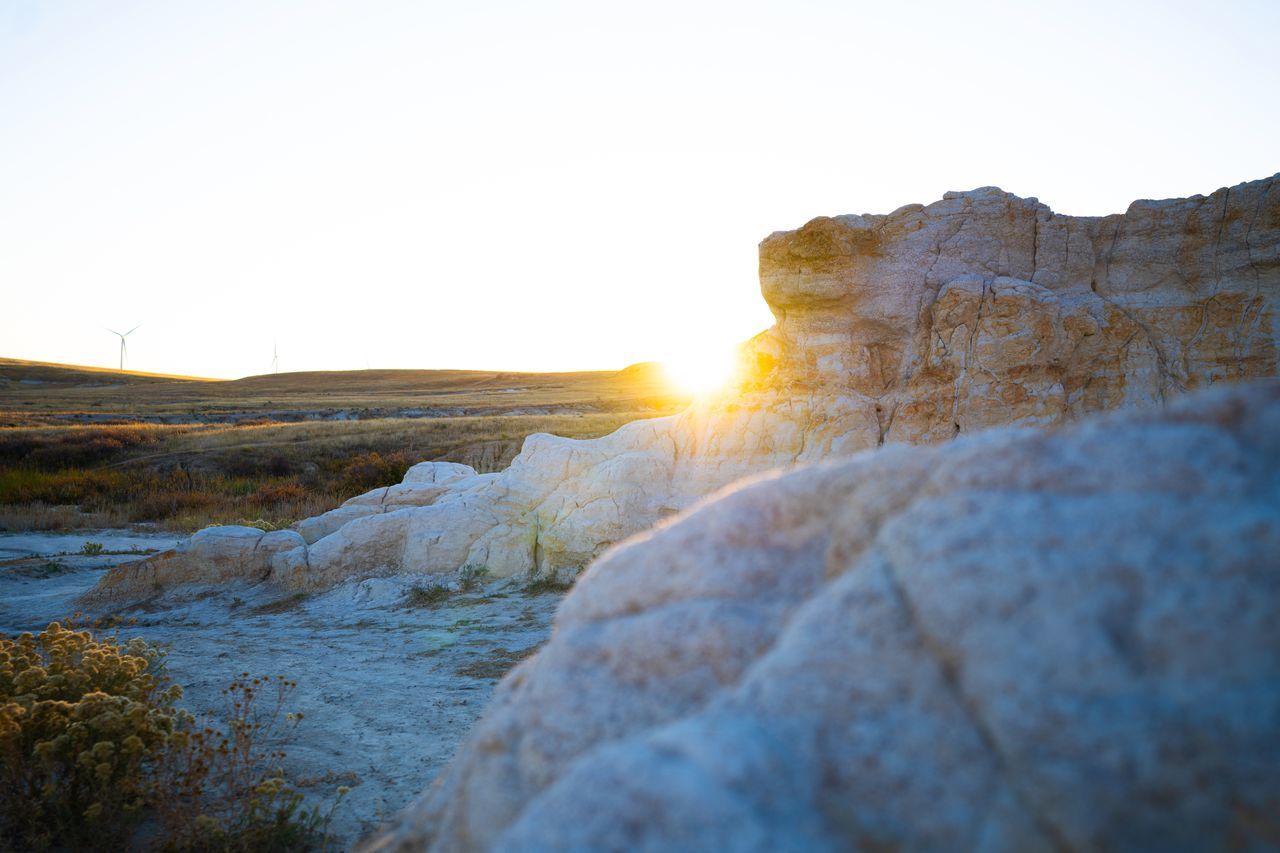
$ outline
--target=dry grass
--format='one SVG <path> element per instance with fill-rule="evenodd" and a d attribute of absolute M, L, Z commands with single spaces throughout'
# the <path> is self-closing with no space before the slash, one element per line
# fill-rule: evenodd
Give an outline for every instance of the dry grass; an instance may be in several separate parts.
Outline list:
<path fill-rule="evenodd" d="M 259 526 L 274 527 L 327 510 L 341 501 L 341 495 L 333 490 L 311 491 L 284 478 L 233 476 L 208 471 L 135 469 L 128 470 L 66 469 L 50 472 L 25 467 L 0 470 L 0 523 L 6 530 L 57 529 L 121 526 L 126 523 L 160 521 L 169 529 L 194 530 L 212 523 L 252 522 Z"/>
<path fill-rule="evenodd" d="M 301 607 L 306 601 L 309 596 L 305 593 L 294 593 L 282 598 L 256 606 L 249 611 L 253 614 L 260 615 L 275 614 L 293 611 Z"/>
<path fill-rule="evenodd" d="M 159 522 L 169 529 L 189 531 L 216 523 L 247 523 L 270 529 L 321 513 L 369 489 L 399 481 L 412 463 L 435 459 L 462 462 L 483 471 L 499 470 L 509 464 L 530 432 L 548 432 L 582 438 L 602 435 L 633 419 L 635 413 L 610 414 L 392 419 L 259 425 L 107 426 L 46 426 L 30 428 L 0 428 L 0 529 L 13 530 L 113 527 L 135 522 Z"/>
<path fill-rule="evenodd" d="M 639 367 L 617 372 L 529 374 L 464 371 L 367 371 L 261 376 L 226 382 L 0 360 L 0 530 L 112 527 L 135 522 L 158 522 L 168 529 L 189 531 L 217 523 L 242 523 L 273 530 L 321 513 L 366 490 L 399 481 L 408 467 L 425 459 L 467 463 L 481 472 L 500 470 L 510 463 L 529 434 L 543 431 L 580 439 L 603 435 L 634 419 L 672 413 L 684 400 L 665 396 L 653 369 Z M 94 410 L 136 422 L 80 424 L 74 420 Z M 181 423 L 138 423 L 135 419 L 159 416 Z M 357 420 L 314 420 L 339 413 Z M 236 412 L 239 422 L 209 422 Z M 414 417 L 379 416 L 404 410 Z"/>
<path fill-rule="evenodd" d="M 80 414 L 135 419 L 141 416 L 177 415 L 190 422 L 237 413 L 331 412 L 337 410 L 381 416 L 394 415 L 397 409 L 448 409 L 437 414 L 488 414 L 524 407 L 575 407 L 601 411 L 669 411 L 688 401 L 669 386 L 659 369 L 647 363 L 616 371 L 546 373 L 446 370 L 371 370 L 272 374 L 225 381 L 131 373 L 113 370 L 0 359 L 0 409 L 6 410 L 0 424 L 29 425 L 34 418 Z"/>
<path fill-rule="evenodd" d="M 500 679 L 517 664 L 537 651 L 539 647 L 535 645 L 524 649 L 513 651 L 503 648 L 497 648 L 487 655 L 463 666 L 456 670 L 457 675 L 481 679 Z"/>
<path fill-rule="evenodd" d="M 47 531 L 66 530 L 78 528 L 93 529 L 120 527 L 128 523 L 128 513 L 123 511 L 97 512 L 83 512 L 76 505 L 64 506 L 49 506 L 39 502 L 0 506 L 0 531 L 11 531 L 28 530 Z"/>
<path fill-rule="evenodd" d="M 522 590 L 524 594 L 532 596 L 550 593 L 563 593 L 572 588 L 574 577 L 577 573 L 567 575 L 563 578 L 557 571 L 546 574 L 538 575 L 530 579 L 525 585 Z"/>

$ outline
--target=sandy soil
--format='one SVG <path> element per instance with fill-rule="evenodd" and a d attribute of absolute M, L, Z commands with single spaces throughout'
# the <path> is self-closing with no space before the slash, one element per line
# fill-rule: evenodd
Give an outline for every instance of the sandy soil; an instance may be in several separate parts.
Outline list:
<path fill-rule="evenodd" d="M 410 577 L 358 581 L 312 597 L 289 596 L 265 585 L 188 588 L 121 613 L 139 621 L 121 636 L 139 636 L 168 647 L 168 672 L 185 689 L 184 705 L 195 712 L 218 708 L 221 690 L 240 672 L 269 676 L 280 674 L 300 683 L 288 706 L 306 715 L 287 749 L 286 769 L 318 803 L 331 801 L 338 784 L 353 787 L 335 816 L 332 832 L 341 847 L 349 847 L 427 787 L 480 713 L 500 675 L 547 638 L 558 595 L 527 596 L 515 582 L 496 582 L 468 593 L 457 592 L 440 606 L 405 607 L 405 594 L 438 578 Z M 174 536 L 114 531 L 82 531 L 75 534 L 0 534 L 0 632 L 37 631 L 74 610 L 73 599 L 94 584 L 102 570 L 137 554 L 76 555 L 86 541 L 99 542 L 112 551 L 171 547 Z"/>

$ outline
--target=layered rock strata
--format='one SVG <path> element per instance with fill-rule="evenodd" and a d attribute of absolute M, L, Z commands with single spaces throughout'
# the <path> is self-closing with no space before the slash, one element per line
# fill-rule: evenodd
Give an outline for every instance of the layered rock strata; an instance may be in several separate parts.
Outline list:
<path fill-rule="evenodd" d="M 634 422 L 603 438 L 583 441 L 533 434 L 509 468 L 499 474 L 459 476 L 428 488 L 385 492 L 298 526 L 304 542 L 275 551 L 252 569 L 289 588 L 318 589 L 355 576 L 451 571 L 467 564 L 486 566 L 494 576 L 581 568 L 610 544 L 648 527 L 744 475 L 889 444 L 936 442 L 1001 424 L 1057 425 L 1095 411 L 1160 402 L 1197 387 L 1276 374 L 1280 288 L 1280 198 L 1274 177 L 1186 199 L 1134 202 L 1125 213 L 1103 217 L 1062 217 L 1040 203 L 990 188 L 951 194 L 928 206 L 910 205 L 888 214 L 817 218 L 796 231 L 774 233 L 760 244 L 760 287 L 778 323 L 743 349 L 743 371 L 732 391 L 702 401 L 678 416 Z M 88 605 L 150 594 L 153 587 L 197 575 L 223 539 L 205 536 L 182 550 L 116 570 L 88 599 Z"/>
<path fill-rule="evenodd" d="M 930 447 L 891 447 L 748 482 L 611 551 L 588 570 L 561 605 L 550 642 L 508 676 L 448 769 L 372 850 L 980 850 L 984 851 L 1270 849 L 1280 831 L 1280 501 L 1280 382 L 1265 380 L 1196 394 L 1160 410 L 1108 416 L 1058 431 L 1000 429 Z"/>

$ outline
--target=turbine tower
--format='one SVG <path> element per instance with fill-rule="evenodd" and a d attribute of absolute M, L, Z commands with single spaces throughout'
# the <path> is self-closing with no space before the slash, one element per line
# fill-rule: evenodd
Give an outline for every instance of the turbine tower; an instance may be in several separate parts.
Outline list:
<path fill-rule="evenodd" d="M 125 333 L 120 333 L 110 329 L 106 329 L 113 334 L 119 336 L 120 340 L 120 363 L 119 370 L 123 371 L 127 349 L 126 340 L 127 336 L 131 334 L 139 328 L 141 324 Z"/>
<path fill-rule="evenodd" d="M 279 363 L 278 354 L 278 345 L 273 342 L 273 351 L 272 372 L 273 374 L 278 373 L 278 367 Z"/>

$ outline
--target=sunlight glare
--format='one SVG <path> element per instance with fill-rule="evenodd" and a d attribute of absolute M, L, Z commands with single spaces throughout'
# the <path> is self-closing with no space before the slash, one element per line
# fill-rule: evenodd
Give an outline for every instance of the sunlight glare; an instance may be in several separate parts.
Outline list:
<path fill-rule="evenodd" d="M 733 377 L 737 367 L 737 353 L 735 347 L 709 346 L 687 348 L 663 360 L 662 364 L 668 380 L 678 390 L 696 396 L 706 396 L 723 389 Z"/>

